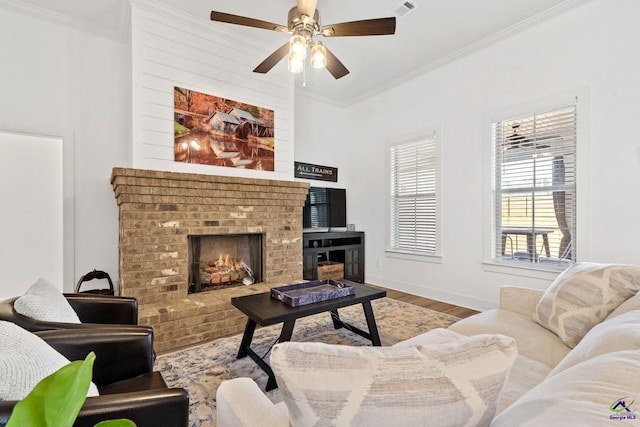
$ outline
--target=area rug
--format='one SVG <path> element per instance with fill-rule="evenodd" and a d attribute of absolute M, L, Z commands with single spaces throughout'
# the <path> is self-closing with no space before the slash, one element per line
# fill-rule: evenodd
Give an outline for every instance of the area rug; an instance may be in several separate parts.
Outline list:
<path fill-rule="evenodd" d="M 268 377 L 249 357 L 235 359 L 241 339 L 241 335 L 224 338 L 158 356 L 154 368 L 162 373 L 169 387 L 182 387 L 189 391 L 190 407 L 189 421 L 190 427 L 216 427 L 216 402 L 215 397 L 217 388 L 222 381 L 239 377 L 251 377 L 263 391 Z M 446 327 L 458 320 L 456 317 L 387 298 L 371 301 L 383 346 L 388 346 L 435 328 Z M 350 345 L 371 345 L 371 342 L 343 328 L 335 330 L 329 313 L 323 313 L 297 320 L 292 337 L 292 341 L 303 341 Z M 269 350 L 279 336 L 281 324 L 257 329 L 251 347 L 260 355 L 266 355 L 267 362 Z M 361 304 L 338 310 L 341 319 L 363 330 L 367 329 Z M 275 403 L 281 401 L 280 392 L 276 389 L 265 393 L 269 399 Z"/>

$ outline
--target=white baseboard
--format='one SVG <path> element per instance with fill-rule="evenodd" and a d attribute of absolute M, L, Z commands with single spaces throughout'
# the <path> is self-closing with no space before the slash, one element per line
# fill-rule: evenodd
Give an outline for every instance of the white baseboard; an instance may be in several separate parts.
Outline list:
<path fill-rule="evenodd" d="M 455 293 L 444 291 L 423 286 L 418 286 L 414 284 L 410 283 L 393 280 L 386 278 L 367 274 L 365 280 L 366 284 L 367 283 L 399 291 L 456 305 L 480 311 L 496 308 L 499 306 L 499 301 L 486 300 Z"/>

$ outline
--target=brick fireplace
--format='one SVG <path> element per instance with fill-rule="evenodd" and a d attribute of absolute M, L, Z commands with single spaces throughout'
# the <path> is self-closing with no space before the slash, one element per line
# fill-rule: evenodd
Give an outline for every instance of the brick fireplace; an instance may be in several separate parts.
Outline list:
<path fill-rule="evenodd" d="M 302 280 L 302 210 L 309 184 L 300 182 L 256 179 L 156 171 L 124 168 L 113 168 L 111 179 L 119 210 L 119 295 L 136 297 L 139 302 L 139 323 L 154 326 L 156 351 L 161 352 L 241 332 L 247 319 L 230 304 L 231 297 L 267 291 L 273 286 Z M 262 234 L 262 283 L 189 294 L 188 235 L 232 235 L 241 233 Z"/>

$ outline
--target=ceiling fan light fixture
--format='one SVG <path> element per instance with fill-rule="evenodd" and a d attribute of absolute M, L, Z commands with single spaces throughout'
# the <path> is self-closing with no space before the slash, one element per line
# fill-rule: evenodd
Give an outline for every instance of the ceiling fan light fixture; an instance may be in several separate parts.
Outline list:
<path fill-rule="evenodd" d="M 325 68 L 327 63 L 327 51 L 321 41 L 316 41 L 313 45 L 311 49 L 311 58 L 310 62 L 313 67 L 318 69 Z"/>
<path fill-rule="evenodd" d="M 299 73 L 303 71 L 304 65 L 304 59 L 302 58 L 297 57 L 289 52 L 288 59 L 288 70 L 293 73 Z"/>
<path fill-rule="evenodd" d="M 299 60 L 302 61 L 306 58 L 307 45 L 306 40 L 303 36 L 298 34 L 294 34 L 291 38 L 289 42 L 289 56 Z"/>

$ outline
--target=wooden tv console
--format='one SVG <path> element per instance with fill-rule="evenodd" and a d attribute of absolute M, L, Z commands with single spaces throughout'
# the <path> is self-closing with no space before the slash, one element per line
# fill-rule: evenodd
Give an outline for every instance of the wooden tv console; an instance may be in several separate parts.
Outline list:
<path fill-rule="evenodd" d="M 344 279 L 360 283 L 364 283 L 364 232 L 307 232 L 303 233 L 303 279 L 308 280 L 318 280 L 318 264 L 327 261 L 340 263 L 344 264 Z"/>

